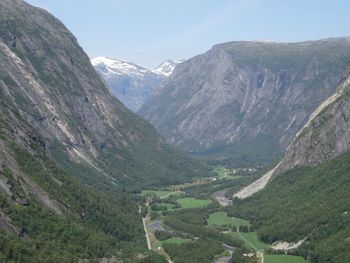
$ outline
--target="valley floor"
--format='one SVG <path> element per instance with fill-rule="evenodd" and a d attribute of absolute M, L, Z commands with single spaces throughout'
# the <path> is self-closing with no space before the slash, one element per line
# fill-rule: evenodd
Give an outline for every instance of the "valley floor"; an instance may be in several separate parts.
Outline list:
<path fill-rule="evenodd" d="M 268 263 L 303 263 L 307 262 L 301 257 L 279 254 L 270 255 L 271 249 L 271 244 L 267 244 L 260 241 L 256 232 L 252 229 L 249 221 L 239 218 L 233 218 L 226 215 L 225 208 L 232 205 L 231 196 L 257 179 L 254 175 L 236 176 L 229 176 L 221 170 L 217 177 L 212 177 L 200 182 L 196 181 L 191 184 L 172 186 L 162 190 L 146 190 L 141 193 L 145 200 L 144 207 L 146 214 L 143 220 L 147 240 L 148 248 L 164 256 L 168 262 L 183 263 L 190 262 L 227 263 L 231 262 Z M 204 253 L 198 248 L 208 246 L 218 246 L 217 250 Z M 237 255 L 242 257 L 244 261 L 234 261 Z"/>

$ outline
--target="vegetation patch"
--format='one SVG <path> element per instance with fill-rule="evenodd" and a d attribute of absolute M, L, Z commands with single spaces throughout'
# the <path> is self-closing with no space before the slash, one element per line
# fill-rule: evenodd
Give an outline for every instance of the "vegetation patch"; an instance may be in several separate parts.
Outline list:
<path fill-rule="evenodd" d="M 141 192 L 141 195 L 144 197 L 151 196 L 155 196 L 159 198 L 165 198 L 163 197 L 170 195 L 168 196 L 173 195 L 177 195 L 181 194 L 181 192 L 167 191 L 163 191 L 149 190 L 145 190 Z"/>
<path fill-rule="evenodd" d="M 219 212 L 211 213 L 207 221 L 209 226 L 230 226 L 238 228 L 242 226 L 244 226 L 249 227 L 250 225 L 249 221 L 239 218 L 231 217 L 227 216 L 227 215 L 225 212 L 221 211 Z"/>
<path fill-rule="evenodd" d="M 307 236 L 307 241 L 295 252 L 304 257 L 309 258 L 311 262 L 327 263 L 332 262 L 348 262 L 344 259 L 350 258 L 349 242 L 347 240 L 350 232 L 349 201 L 350 173 L 349 167 L 350 157 L 350 150 L 343 155 L 315 167 L 298 167 L 274 178 L 264 189 L 246 200 L 234 200 L 233 206 L 228 209 L 228 215 L 246 218 L 251 218 L 251 222 L 262 241 L 269 243 L 281 240 L 292 242 L 296 242 L 303 239 Z"/>
<path fill-rule="evenodd" d="M 176 206 L 174 204 L 162 202 L 160 203 L 157 202 L 157 203 L 152 204 L 151 206 L 151 210 L 154 211 L 170 211 L 176 209 Z"/>
<path fill-rule="evenodd" d="M 213 240 L 199 240 L 195 242 L 190 242 L 179 244 L 175 244 L 165 243 L 164 246 L 166 253 L 170 255 L 174 262 L 179 263 L 210 263 L 214 260 L 214 256 L 223 252 L 222 246 L 220 242 Z"/>
<path fill-rule="evenodd" d="M 178 237 L 172 237 L 163 241 L 156 242 L 154 245 L 154 246 L 156 249 L 160 247 L 163 247 L 164 244 L 173 244 L 177 245 L 179 244 L 188 243 L 192 241 L 190 239 L 186 239 Z"/>
<path fill-rule="evenodd" d="M 177 201 L 181 206 L 181 208 L 187 209 L 192 208 L 196 208 L 205 207 L 211 204 L 213 202 L 210 200 L 204 200 L 193 198 L 182 198 L 177 200 Z"/>
<path fill-rule="evenodd" d="M 219 166 L 215 168 L 214 172 L 216 173 L 218 177 L 217 179 L 224 179 L 231 180 L 236 179 L 242 176 L 245 176 L 250 175 L 256 172 L 256 169 L 252 168 L 227 168 L 223 166 Z"/>
<path fill-rule="evenodd" d="M 264 263 L 301 263 L 309 263 L 304 258 L 299 256 L 281 255 L 265 255 L 264 258 Z"/>
<path fill-rule="evenodd" d="M 270 248 L 270 245 L 262 242 L 259 240 L 256 232 L 250 232 L 246 233 L 242 232 L 236 233 L 238 232 L 234 232 L 230 233 L 234 238 L 238 238 L 243 240 L 247 245 L 251 247 L 255 250 L 264 250 Z"/>

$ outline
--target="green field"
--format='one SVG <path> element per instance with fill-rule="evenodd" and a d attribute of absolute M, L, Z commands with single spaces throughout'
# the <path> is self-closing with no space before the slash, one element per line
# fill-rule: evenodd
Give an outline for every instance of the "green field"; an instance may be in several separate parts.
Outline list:
<path fill-rule="evenodd" d="M 221 226 L 226 225 L 238 227 L 243 226 L 250 226 L 250 225 L 249 221 L 242 219 L 238 218 L 228 217 L 225 212 L 216 212 L 212 214 L 211 213 L 207 221 L 208 225 L 213 226 Z"/>
<path fill-rule="evenodd" d="M 304 260 L 304 258 L 298 256 L 282 255 L 265 255 L 264 258 L 264 263 L 308 263 L 308 261 Z"/>
<path fill-rule="evenodd" d="M 212 201 L 210 200 L 204 200 L 193 198 L 181 198 L 176 200 L 181 206 L 181 208 L 186 208 L 184 209 L 193 208 L 205 207 L 212 203 Z"/>
<path fill-rule="evenodd" d="M 184 184 L 172 185 L 166 188 L 172 191 L 181 191 L 186 189 L 192 187 L 209 183 L 210 181 L 210 179 L 208 178 L 198 178 L 200 179 L 195 179 L 191 182 L 185 183 Z"/>
<path fill-rule="evenodd" d="M 217 172 L 218 178 L 219 179 L 235 179 L 240 177 L 241 176 L 236 176 L 235 173 L 236 170 L 234 169 L 228 169 L 224 167 L 217 167 L 215 170 L 216 174 Z"/>
<path fill-rule="evenodd" d="M 264 243 L 259 240 L 257 236 L 256 232 L 242 233 L 244 232 L 236 233 L 238 232 L 229 233 L 235 238 L 238 238 L 243 240 L 244 242 L 255 250 L 262 250 L 267 249 L 271 246 L 269 245 Z"/>
<path fill-rule="evenodd" d="M 172 237 L 166 240 L 162 241 L 161 241 L 154 243 L 153 247 L 155 248 L 162 247 L 164 243 L 171 244 L 180 244 L 190 242 L 192 241 L 188 239 L 185 239 L 177 237 Z"/>
<path fill-rule="evenodd" d="M 143 196 L 146 196 L 152 194 L 160 198 L 161 198 L 172 195 L 180 195 L 181 193 L 182 192 L 174 191 L 161 191 L 149 190 L 145 190 L 141 192 L 142 197 Z"/>

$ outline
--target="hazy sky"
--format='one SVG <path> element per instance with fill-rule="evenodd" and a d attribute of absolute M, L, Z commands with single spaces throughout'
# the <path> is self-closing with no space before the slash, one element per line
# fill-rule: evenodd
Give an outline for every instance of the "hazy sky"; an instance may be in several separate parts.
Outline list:
<path fill-rule="evenodd" d="M 204 52 L 217 43 L 236 40 L 255 40 L 296 41 L 341 36 L 350 36 L 350 0 L 345 0 L 26 0 L 31 4 L 39 6 L 48 10 L 61 20 L 77 37 L 80 43 L 91 58 L 98 55 L 125 59 L 149 67 L 154 67 L 167 58 L 175 59 L 187 58 Z"/>

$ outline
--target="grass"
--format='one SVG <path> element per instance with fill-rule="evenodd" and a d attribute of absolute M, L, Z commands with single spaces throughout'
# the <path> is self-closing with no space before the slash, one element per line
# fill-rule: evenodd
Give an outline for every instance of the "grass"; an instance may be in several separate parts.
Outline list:
<path fill-rule="evenodd" d="M 234 174 L 235 169 L 228 169 L 224 167 L 220 166 L 221 167 L 217 167 L 215 170 L 215 171 L 220 179 L 228 176 Z"/>
<path fill-rule="evenodd" d="M 264 263 L 309 263 L 305 259 L 299 256 L 281 255 L 265 255 L 264 258 Z"/>
<path fill-rule="evenodd" d="M 181 199 L 177 199 L 177 201 L 181 206 L 181 208 L 185 209 L 192 208 L 196 208 L 205 207 L 212 203 L 212 201 L 207 199 L 207 200 L 198 199 L 194 198 L 179 198 Z"/>
<path fill-rule="evenodd" d="M 191 242 L 191 240 L 187 239 L 185 239 L 177 237 L 172 237 L 166 240 L 162 241 L 160 241 L 153 244 L 154 248 L 162 247 L 164 243 L 169 244 L 181 244 Z"/>
<path fill-rule="evenodd" d="M 172 195 L 180 195 L 181 193 L 182 192 L 174 191 L 176 192 L 172 191 L 161 191 L 149 190 L 145 190 L 141 192 L 142 197 L 143 196 L 146 196 L 151 194 L 157 196 L 159 198 L 163 198 L 169 195 L 169 196 Z"/>
<path fill-rule="evenodd" d="M 198 178 L 200 179 L 195 179 L 191 182 L 185 183 L 184 184 L 172 185 L 166 188 L 172 191 L 174 191 L 185 190 L 185 189 L 200 185 L 207 184 L 211 181 L 210 180 L 209 178 Z"/>
<path fill-rule="evenodd" d="M 230 233 L 234 238 L 238 238 L 243 240 L 244 242 L 255 250 L 264 250 L 269 248 L 270 246 L 271 245 L 261 242 L 258 238 L 256 232 L 242 233 L 244 232 L 236 233 L 238 232 L 234 232 Z"/>
<path fill-rule="evenodd" d="M 217 173 L 218 177 L 217 179 L 222 179 L 231 180 L 236 179 L 241 177 L 234 174 L 238 171 L 235 169 L 229 169 L 222 166 L 215 168 L 215 172 Z"/>
<path fill-rule="evenodd" d="M 238 227 L 243 226 L 250 226 L 250 225 L 249 221 L 242 219 L 238 218 L 228 217 L 225 212 L 216 212 L 212 214 L 211 213 L 207 221 L 209 226 L 223 226 L 225 225 Z"/>

